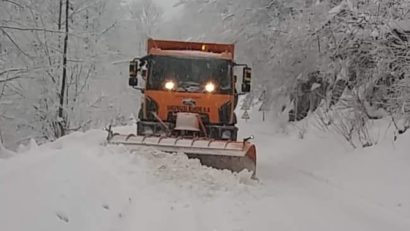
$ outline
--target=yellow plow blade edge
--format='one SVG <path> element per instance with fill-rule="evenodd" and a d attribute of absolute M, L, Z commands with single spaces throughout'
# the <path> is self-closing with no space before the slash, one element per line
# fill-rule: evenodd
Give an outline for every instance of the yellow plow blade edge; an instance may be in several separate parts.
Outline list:
<path fill-rule="evenodd" d="M 109 144 L 121 144 L 128 147 L 132 150 L 141 147 L 151 147 L 164 152 L 178 152 L 185 153 L 190 158 L 195 158 L 200 160 L 201 164 L 218 169 L 227 169 L 235 172 L 239 172 L 246 169 L 255 175 L 256 171 L 256 149 L 254 145 L 247 141 L 243 142 L 201 139 L 176 138 L 168 137 L 149 137 L 130 135 L 123 135 L 115 134 L 107 140 Z"/>

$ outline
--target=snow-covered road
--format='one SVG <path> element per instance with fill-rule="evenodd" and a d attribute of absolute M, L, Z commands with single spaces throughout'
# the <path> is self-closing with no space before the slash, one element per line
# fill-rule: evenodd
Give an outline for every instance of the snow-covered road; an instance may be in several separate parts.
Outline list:
<path fill-rule="evenodd" d="M 189 160 L 183 155 L 164 154 L 152 149 L 141 150 L 136 153 L 129 153 L 124 147 L 104 146 L 105 132 L 93 131 L 72 134 L 55 142 L 37 147 L 33 146 L 30 150 L 8 159 L 0 159 L 0 230 L 10 231 L 79 230 L 133 230 L 203 230 L 216 231 L 233 230 L 237 231 L 258 230 L 372 230 L 410 230 L 410 157 L 408 153 L 410 136 L 401 136 L 395 146 L 388 143 L 364 150 L 351 151 L 333 138 L 309 136 L 302 140 L 292 135 L 281 134 L 263 124 L 250 122 L 241 124 L 241 135 L 245 136 L 252 132 L 256 137 L 255 142 L 258 148 L 258 182 L 249 179 L 249 174 L 232 174 L 227 171 L 219 171 L 202 166 L 195 160 Z"/>

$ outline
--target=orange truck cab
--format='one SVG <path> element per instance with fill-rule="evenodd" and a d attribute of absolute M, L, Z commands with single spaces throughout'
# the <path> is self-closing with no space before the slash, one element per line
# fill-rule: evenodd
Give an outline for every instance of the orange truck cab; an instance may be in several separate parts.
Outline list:
<path fill-rule="evenodd" d="M 130 62 L 130 70 L 129 85 L 143 92 L 144 98 L 138 115 L 137 130 L 137 135 L 148 136 L 157 136 L 170 135 L 176 126 L 177 114 L 182 112 L 198 115 L 199 122 L 202 128 L 195 136 L 219 140 L 237 140 L 236 116 L 234 112 L 238 102 L 238 94 L 250 92 L 251 70 L 247 65 L 234 63 L 234 44 L 226 44 L 155 40 L 149 39 L 147 43 L 147 55 L 141 58 L 136 58 Z M 236 89 L 237 78 L 234 74 L 234 67 L 243 67 L 243 75 L 240 93 Z M 138 78 L 144 80 L 142 85 Z"/>

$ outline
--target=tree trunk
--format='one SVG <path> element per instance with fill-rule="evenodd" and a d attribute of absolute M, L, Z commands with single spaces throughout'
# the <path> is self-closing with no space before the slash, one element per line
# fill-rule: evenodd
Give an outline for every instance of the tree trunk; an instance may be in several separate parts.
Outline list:
<path fill-rule="evenodd" d="M 63 0 L 60 0 L 59 7 L 59 15 L 58 26 L 58 30 L 60 31 L 62 27 L 62 14 L 63 4 Z"/>
<path fill-rule="evenodd" d="M 69 26 L 69 0 L 66 0 L 65 8 L 65 35 L 64 42 L 63 59 L 63 63 L 62 82 L 60 92 L 60 102 L 58 114 L 58 121 L 59 127 L 61 130 L 59 135 L 64 137 L 66 128 L 65 125 L 66 119 L 64 115 L 64 109 L 65 91 L 66 87 L 67 71 L 67 56 L 68 46 Z"/>

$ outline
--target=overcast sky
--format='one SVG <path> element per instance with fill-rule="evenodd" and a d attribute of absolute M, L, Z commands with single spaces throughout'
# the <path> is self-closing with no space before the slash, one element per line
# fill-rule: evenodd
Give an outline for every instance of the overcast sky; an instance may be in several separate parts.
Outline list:
<path fill-rule="evenodd" d="M 152 0 L 155 2 L 162 7 L 163 7 L 164 11 L 164 16 L 167 20 L 168 19 L 176 15 L 179 9 L 178 7 L 174 7 L 172 6 L 180 0 Z"/>

